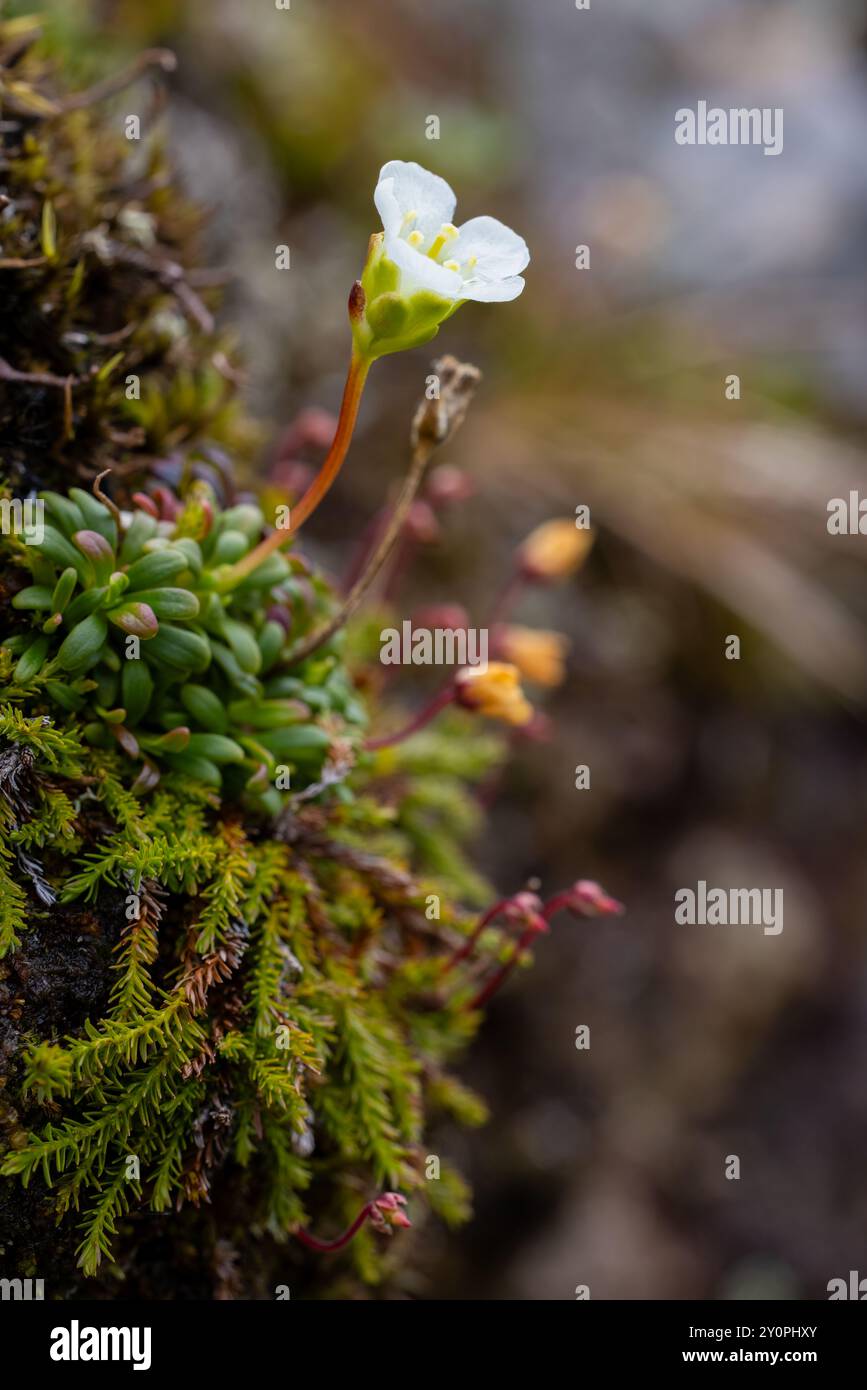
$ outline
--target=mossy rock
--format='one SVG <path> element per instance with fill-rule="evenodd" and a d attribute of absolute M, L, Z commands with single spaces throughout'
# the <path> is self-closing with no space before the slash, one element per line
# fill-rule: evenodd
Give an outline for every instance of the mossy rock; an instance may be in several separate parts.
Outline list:
<path fill-rule="evenodd" d="M 118 724 L 98 701 L 88 669 L 70 671 L 67 684 L 82 682 L 81 703 L 59 704 L 36 667 L 15 677 L 22 644 L 40 632 L 44 613 L 12 605 L 0 662 L 0 1143 L 0 1274 L 47 1278 L 47 1297 L 203 1298 L 273 1297 L 276 1285 L 290 1285 L 293 1296 L 353 1295 L 398 1270 L 411 1238 L 401 1231 L 390 1244 L 368 1224 L 339 1259 L 324 1259 L 301 1248 L 298 1231 L 337 1232 L 385 1187 L 408 1195 L 415 1225 L 428 1209 L 452 1223 L 468 1215 L 466 1186 L 444 1161 L 437 1182 L 424 1175 L 430 1126 L 440 1114 L 477 1124 L 484 1109 L 447 1071 L 476 1028 L 472 981 L 443 967 L 471 925 L 467 910 L 484 891 L 460 847 L 479 822 L 470 788 L 500 756 L 462 714 L 412 747 L 372 758 L 361 747 L 367 718 L 338 640 L 320 653 L 286 678 L 316 695 L 304 718 L 327 737 L 317 765 L 304 765 L 276 809 L 247 795 L 243 783 L 214 785 L 168 753 L 145 778 L 132 742 L 100 737 Z M 132 148 L 94 93 L 72 98 L 34 40 L 32 22 L 0 23 L 2 249 L 0 253 L 0 470 L 8 497 L 50 488 L 62 498 L 111 467 L 114 502 L 125 508 L 134 489 L 204 487 L 214 509 L 233 501 L 233 476 L 257 434 L 234 402 L 235 371 L 215 322 L 212 277 L 197 269 L 198 212 L 178 196 L 158 149 Z M 301 561 L 290 642 L 331 602 L 324 582 Z M 269 602 L 285 599 L 285 573 L 250 598 L 239 618 L 260 634 Z M 26 584 L 24 546 L 8 544 L 0 584 L 7 604 Z M 150 714 L 172 727 L 171 681 Z M 400 1226 L 398 1206 L 373 1214 L 381 1227 Z M 234 717 L 250 732 L 240 684 Z"/>

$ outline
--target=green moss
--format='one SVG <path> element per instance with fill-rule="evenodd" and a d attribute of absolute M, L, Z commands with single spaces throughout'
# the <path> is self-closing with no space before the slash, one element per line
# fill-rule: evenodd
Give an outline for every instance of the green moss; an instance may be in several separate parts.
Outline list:
<path fill-rule="evenodd" d="M 472 1036 L 478 1020 L 466 1007 L 473 990 L 443 970 L 486 890 L 464 855 L 479 822 L 471 791 L 501 755 L 462 715 L 407 749 L 363 754 L 367 713 L 338 639 L 299 665 L 291 649 L 331 606 L 328 588 L 294 552 L 273 557 L 235 583 L 229 569 L 255 545 L 264 527 L 258 508 L 220 505 L 231 485 L 215 440 L 238 461 L 254 435 L 232 402 L 232 376 L 194 267 L 197 218 L 170 187 L 158 149 L 132 170 L 129 145 L 91 104 L 71 105 L 25 25 L 0 25 L 5 214 L 0 272 L 7 301 L 0 331 L 0 448 L 7 498 L 43 488 L 46 534 L 33 546 L 7 536 L 0 591 L 5 601 L 0 666 L 0 1050 L 3 1068 L 2 1171 L 22 1268 L 32 1266 L 41 1211 L 61 1220 L 51 1251 L 74 1229 L 78 1266 L 90 1278 L 109 1260 L 128 1275 L 149 1212 L 176 1223 L 221 1197 L 217 1230 L 237 1240 L 285 1239 L 302 1226 L 336 1231 L 381 1187 L 398 1188 L 452 1224 L 469 1214 L 467 1188 L 446 1164 L 440 1181 L 425 1177 L 425 1140 L 438 1113 L 478 1124 L 484 1109 L 447 1071 Z M 374 1283 L 383 1273 L 382 1238 L 365 1229 L 347 1252 L 357 1276 Z M 94 497 L 89 481 L 111 463 L 122 517 Z M 131 501 L 129 481 L 139 475 L 157 502 Z M 152 462 L 161 460 L 159 488 L 145 481 Z"/>

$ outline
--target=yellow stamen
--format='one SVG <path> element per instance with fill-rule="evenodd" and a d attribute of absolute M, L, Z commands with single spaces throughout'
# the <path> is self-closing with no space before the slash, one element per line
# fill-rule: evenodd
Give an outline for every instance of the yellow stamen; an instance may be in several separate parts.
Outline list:
<path fill-rule="evenodd" d="M 476 266 L 478 257 L 474 255 L 469 257 L 466 264 L 468 270 L 472 270 Z"/>
<path fill-rule="evenodd" d="M 452 224 L 442 223 L 438 236 L 435 239 L 427 254 L 432 258 L 436 259 L 447 244 L 459 235 L 458 228 Z"/>
<path fill-rule="evenodd" d="M 443 263 L 444 268 L 454 272 L 459 273 L 460 269 L 459 261 L 458 263 L 454 258 Z"/>
<path fill-rule="evenodd" d="M 424 235 L 420 230 L 416 229 L 408 235 L 407 240 L 410 245 L 417 248 L 423 244 L 424 240 Z"/>
<path fill-rule="evenodd" d="M 417 218 L 418 214 L 417 210 L 409 210 L 404 214 L 402 222 L 402 229 L 404 229 L 411 225 Z"/>

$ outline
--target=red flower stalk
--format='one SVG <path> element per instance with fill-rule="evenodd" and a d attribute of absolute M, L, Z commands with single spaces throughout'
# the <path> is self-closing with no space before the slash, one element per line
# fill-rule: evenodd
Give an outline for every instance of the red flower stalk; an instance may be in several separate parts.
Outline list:
<path fill-rule="evenodd" d="M 511 954 L 473 998 L 467 1007 L 472 1010 L 483 1007 L 504 982 L 517 963 L 522 953 L 532 942 L 537 935 L 549 930 L 550 920 L 556 912 L 566 908 L 575 916 L 581 918 L 620 915 L 624 910 L 623 904 L 606 894 L 598 883 L 588 880 L 579 880 L 568 889 L 552 897 L 544 906 L 536 899 L 540 911 L 529 907 L 525 909 L 524 915 L 527 925 Z M 468 944 L 470 948 L 484 925 L 504 906 L 501 902 L 482 919 Z M 506 902 L 517 903 L 522 899 L 531 900 L 535 898 L 534 894 L 519 894 Z M 465 946 L 455 959 L 460 959 L 468 952 Z M 449 961 L 446 970 L 456 961 Z"/>
<path fill-rule="evenodd" d="M 367 740 L 364 745 L 365 751 L 376 751 L 403 741 L 427 725 L 438 713 L 455 699 L 455 682 L 451 682 L 427 703 L 416 716 L 394 733 Z"/>
<path fill-rule="evenodd" d="M 569 910 L 575 917 L 592 917 L 620 915 L 624 912 L 624 905 L 607 894 L 598 883 L 588 880 L 579 880 L 568 889 L 552 897 L 543 907 L 543 915 L 548 922 L 556 912 L 564 909 Z"/>
<path fill-rule="evenodd" d="M 550 930 L 548 923 L 542 915 L 534 913 L 529 917 L 527 925 L 509 957 L 490 978 L 486 985 L 482 987 L 469 1003 L 468 1008 L 474 1010 L 483 1007 L 503 984 L 511 972 L 525 949 L 530 945 L 537 935 Z"/>
<path fill-rule="evenodd" d="M 313 1236 L 304 1230 L 296 1230 L 294 1234 L 307 1248 L 319 1252 L 335 1252 L 347 1246 L 367 1220 L 376 1228 L 382 1233 L 390 1233 L 393 1228 L 409 1228 L 412 1224 L 403 1209 L 407 1201 L 400 1193 L 386 1192 L 364 1206 L 350 1225 L 340 1236 L 330 1241 L 325 1241 Z"/>
<path fill-rule="evenodd" d="M 272 552 L 281 548 L 320 504 L 338 475 L 349 448 L 370 363 L 353 352 L 347 377 L 336 431 L 327 456 L 320 470 L 298 504 L 291 508 L 289 527 L 276 530 L 229 568 L 235 584 L 256 570 Z"/>
<path fill-rule="evenodd" d="M 531 917 L 541 914 L 542 903 L 534 893 L 520 892 L 497 902 L 483 914 L 469 938 L 446 962 L 443 968 L 443 974 L 447 973 L 471 954 L 481 934 L 487 925 L 501 915 L 511 922 L 525 922 Z"/>

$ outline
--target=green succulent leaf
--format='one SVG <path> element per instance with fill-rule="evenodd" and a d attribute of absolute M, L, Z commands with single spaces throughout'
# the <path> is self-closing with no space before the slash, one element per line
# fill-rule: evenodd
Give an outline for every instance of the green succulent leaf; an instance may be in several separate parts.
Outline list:
<path fill-rule="evenodd" d="M 62 643 L 55 659 L 57 664 L 61 669 L 71 672 L 84 671 L 96 663 L 106 642 L 108 627 L 105 617 L 98 613 L 93 613 L 75 626 Z"/>

